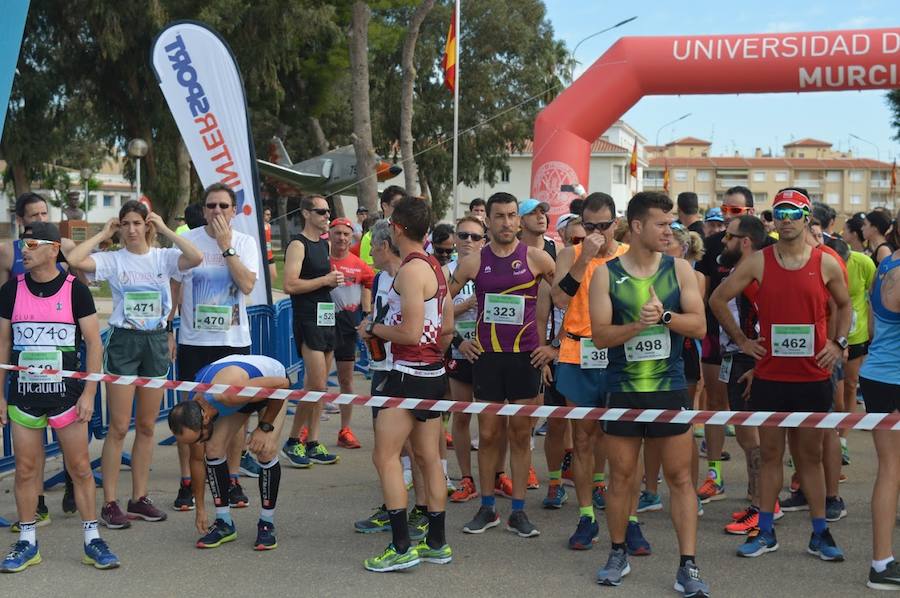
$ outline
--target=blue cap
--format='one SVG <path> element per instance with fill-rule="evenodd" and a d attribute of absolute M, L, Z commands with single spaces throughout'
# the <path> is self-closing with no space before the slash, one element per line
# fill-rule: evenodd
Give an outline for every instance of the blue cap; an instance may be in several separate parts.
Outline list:
<path fill-rule="evenodd" d="M 724 222 L 723 214 L 720 208 L 716 207 L 712 207 L 707 210 L 704 220 L 708 222 L 709 221 L 713 221 Z"/>
<path fill-rule="evenodd" d="M 540 207 L 545 213 L 549 212 L 550 207 L 548 203 L 537 200 L 538 199 L 529 198 L 519 203 L 518 209 L 518 213 L 520 217 L 524 216 L 533 212 L 536 208 Z"/>

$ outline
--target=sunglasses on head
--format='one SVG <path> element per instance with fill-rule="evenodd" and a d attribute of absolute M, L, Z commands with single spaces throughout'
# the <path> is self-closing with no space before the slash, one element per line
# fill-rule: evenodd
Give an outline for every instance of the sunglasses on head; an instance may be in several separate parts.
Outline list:
<path fill-rule="evenodd" d="M 802 219 L 809 214 L 805 209 L 793 206 L 779 206 L 774 208 L 773 209 L 773 217 L 776 221 L 785 220 L 790 220 L 794 221 Z"/>
<path fill-rule="evenodd" d="M 724 215 L 730 215 L 737 216 L 749 211 L 752 208 L 746 207 L 726 205 L 721 206 L 721 210 Z"/>
<path fill-rule="evenodd" d="M 595 231 L 604 231 L 610 228 L 615 221 L 616 220 L 610 220 L 606 221 L 596 222 L 591 222 L 583 221 L 582 225 L 586 232 L 589 234 Z"/>
<path fill-rule="evenodd" d="M 59 243 L 55 241 L 46 240 L 40 239 L 26 238 L 22 240 L 23 244 L 30 250 L 34 250 L 43 245 L 59 245 Z"/>
<path fill-rule="evenodd" d="M 205 207 L 210 210 L 214 210 L 217 207 L 222 210 L 226 210 L 232 207 L 231 203 L 205 203 Z"/>
<path fill-rule="evenodd" d="M 485 238 L 485 235 L 480 234 L 476 233 L 462 232 L 457 232 L 456 234 L 459 239 L 465 241 L 470 239 L 475 242 L 479 242 Z"/>
<path fill-rule="evenodd" d="M 325 216 L 330 215 L 331 211 L 327 208 L 311 208 L 309 211 L 321 216 Z"/>

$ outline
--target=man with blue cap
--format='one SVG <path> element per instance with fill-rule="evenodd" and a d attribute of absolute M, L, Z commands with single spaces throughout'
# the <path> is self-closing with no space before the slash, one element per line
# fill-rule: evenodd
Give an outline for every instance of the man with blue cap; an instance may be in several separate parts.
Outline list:
<path fill-rule="evenodd" d="M 521 228 L 520 239 L 525 245 L 545 250 L 555 261 L 556 257 L 556 246 L 554 241 L 545 234 L 548 228 L 549 218 L 548 220 L 549 203 L 530 198 L 521 202 L 518 207 L 518 213 L 521 220 Z"/>

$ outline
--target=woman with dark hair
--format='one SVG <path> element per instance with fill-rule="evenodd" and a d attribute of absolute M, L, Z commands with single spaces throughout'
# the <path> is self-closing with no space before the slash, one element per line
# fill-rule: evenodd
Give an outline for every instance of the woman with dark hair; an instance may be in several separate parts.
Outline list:
<path fill-rule="evenodd" d="M 852 251 L 868 254 L 862 230 L 865 218 L 865 214 L 861 213 L 857 213 L 852 216 L 846 221 L 844 226 L 843 237 L 850 247 Z"/>
<path fill-rule="evenodd" d="M 113 300 L 113 312 L 109 318 L 110 334 L 105 347 L 104 372 L 111 374 L 165 379 L 174 356 L 175 340 L 171 325 L 174 306 L 169 279 L 202 263 L 203 256 L 199 249 L 185 237 L 171 231 L 160 216 L 137 201 L 128 201 L 122 207 L 117 218 L 110 219 L 99 233 L 74 248 L 67 257 L 70 266 L 86 273 L 91 281 L 109 281 Z M 103 447 L 102 462 L 104 505 L 101 511 L 101 522 L 113 529 L 130 527 L 130 518 L 140 518 L 149 521 L 162 521 L 167 517 L 147 498 L 149 473 L 154 443 L 154 430 L 164 392 L 161 388 L 140 387 L 137 391 L 138 402 L 134 407 L 135 386 L 106 384 L 109 415 L 109 431 Z M 133 411 L 135 419 L 135 437 L 132 449 L 132 497 L 127 506 L 127 514 L 122 512 L 117 501 L 117 489 L 123 446 Z M 121 247 L 116 251 L 91 253 L 101 244 L 113 238 L 117 233 Z M 166 249 L 152 246 L 158 232 L 169 239 L 176 247 Z"/>
<path fill-rule="evenodd" d="M 439 224 L 434 227 L 431 236 L 431 251 L 438 261 L 441 266 L 446 266 L 451 260 L 455 251 L 454 234 L 455 232 L 453 226 L 449 224 Z"/>
<path fill-rule="evenodd" d="M 881 261 L 891 255 L 895 248 L 891 246 L 886 237 L 891 226 L 890 216 L 886 211 L 874 210 L 866 214 L 862 227 L 862 232 L 871 249 L 871 256 L 877 267 Z"/>

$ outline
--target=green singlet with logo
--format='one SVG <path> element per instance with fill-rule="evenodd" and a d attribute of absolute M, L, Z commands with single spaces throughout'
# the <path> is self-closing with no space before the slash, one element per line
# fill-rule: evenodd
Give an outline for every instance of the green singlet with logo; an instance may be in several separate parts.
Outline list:
<path fill-rule="evenodd" d="M 609 348 L 609 364 L 607 370 L 607 383 L 610 392 L 654 392 L 686 389 L 682 356 L 684 337 L 670 330 L 661 323 L 647 328 L 622 345 Z M 665 310 L 679 313 L 681 309 L 680 302 L 680 289 L 676 275 L 674 257 L 663 255 L 656 273 L 649 278 L 637 278 L 625 271 L 619 257 L 606 263 L 609 273 L 609 293 L 613 308 L 612 325 L 630 324 L 639 320 L 642 306 L 649 300 L 651 284 Z"/>

